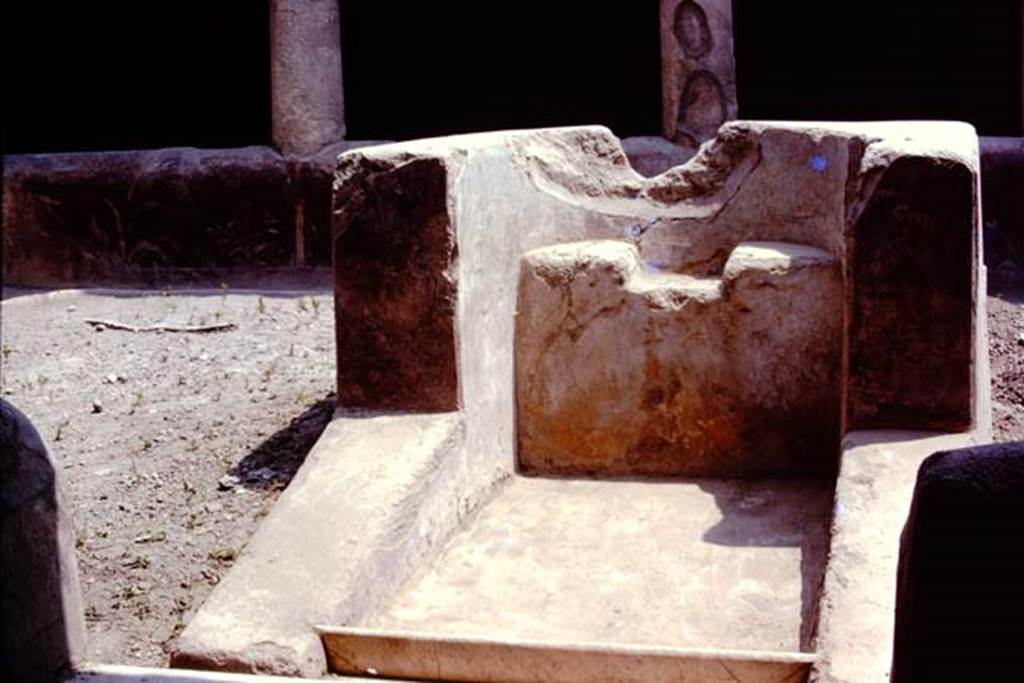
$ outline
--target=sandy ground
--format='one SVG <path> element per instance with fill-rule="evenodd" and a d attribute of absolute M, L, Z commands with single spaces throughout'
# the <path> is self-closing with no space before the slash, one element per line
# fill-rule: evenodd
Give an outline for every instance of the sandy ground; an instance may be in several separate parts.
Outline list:
<path fill-rule="evenodd" d="M 165 666 L 167 647 L 233 562 L 321 432 L 333 409 L 334 372 L 333 303 L 329 291 L 281 292 L 173 291 L 137 293 L 77 292 L 29 293 L 7 289 L 0 309 L 3 395 L 31 418 L 59 460 L 74 514 L 89 633 L 89 658 L 96 662 Z M 1024 439 L 1024 286 L 994 287 L 988 302 L 996 437 L 1000 440 Z M 93 326 L 85 319 L 104 319 L 129 325 L 236 326 L 224 332 L 134 332 Z"/>
<path fill-rule="evenodd" d="M 296 293 L 174 292 L 111 296 L 69 291 L 26 295 L 5 289 L 2 316 L 3 394 L 31 418 L 63 467 L 66 490 L 72 504 L 89 635 L 89 659 L 97 662 L 165 666 L 166 648 L 231 565 L 323 429 L 334 408 L 333 301 L 329 291 Z M 140 326 L 162 323 L 191 326 L 233 324 L 234 330 L 208 333 L 135 332 L 97 328 L 84 321 L 93 318 Z"/>
<path fill-rule="evenodd" d="M 990 289 L 988 300 L 989 343 L 992 378 L 993 436 L 996 441 L 1024 440 L 1024 278 L 1013 284 L 993 285 Z"/>

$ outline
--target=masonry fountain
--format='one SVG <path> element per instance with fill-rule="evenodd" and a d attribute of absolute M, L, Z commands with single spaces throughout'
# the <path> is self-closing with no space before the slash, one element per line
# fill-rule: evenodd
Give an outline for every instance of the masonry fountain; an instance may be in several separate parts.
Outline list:
<path fill-rule="evenodd" d="M 315 676 L 324 674 L 472 681 L 885 681 L 891 654 L 896 555 L 917 466 L 931 452 L 989 439 L 987 363 L 979 229 L 977 138 L 965 124 L 924 122 L 843 124 L 732 122 L 687 163 L 648 180 L 632 171 L 617 139 L 600 127 L 503 132 L 424 140 L 352 151 L 340 156 L 334 198 L 339 410 L 335 418 L 240 560 L 181 636 L 172 665 Z"/>

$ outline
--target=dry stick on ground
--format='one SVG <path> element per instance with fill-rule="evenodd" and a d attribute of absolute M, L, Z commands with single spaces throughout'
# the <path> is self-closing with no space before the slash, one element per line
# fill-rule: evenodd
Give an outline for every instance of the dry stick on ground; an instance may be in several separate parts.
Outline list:
<path fill-rule="evenodd" d="M 105 328 L 135 332 L 160 332 L 183 333 L 206 333 L 228 331 L 236 328 L 235 323 L 227 323 L 211 325 L 193 326 L 176 326 L 161 324 L 140 327 L 102 319 L 84 319 L 84 322 L 97 328 Z"/>

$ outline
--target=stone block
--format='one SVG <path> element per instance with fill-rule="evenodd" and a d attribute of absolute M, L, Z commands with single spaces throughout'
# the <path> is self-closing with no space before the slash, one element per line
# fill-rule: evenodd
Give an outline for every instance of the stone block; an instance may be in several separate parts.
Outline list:
<path fill-rule="evenodd" d="M 896 683 L 951 680 L 1011 680 L 1019 676 L 1018 623 L 1024 607 L 1024 488 L 1024 442 L 973 447 L 936 453 L 921 463 L 900 550 L 892 681 Z"/>
<path fill-rule="evenodd" d="M 455 311 L 455 237 L 447 209 L 447 165 L 439 158 L 413 159 L 376 167 L 369 173 L 349 173 L 360 166 L 360 156 L 344 157 L 339 169 L 334 230 L 334 259 L 338 362 L 338 404 L 352 408 L 423 410 L 452 410 L 457 404 L 454 319 Z"/>
<path fill-rule="evenodd" d="M 873 191 L 849 232 L 847 265 L 850 300 L 847 422 L 850 429 L 904 428 L 964 431 L 972 425 L 975 398 L 972 377 L 974 346 L 973 325 L 977 271 L 977 233 L 963 228 L 976 222 L 978 174 L 966 165 L 924 156 L 908 156 L 893 161 L 876 180 Z"/>
<path fill-rule="evenodd" d="M 743 477 L 832 471 L 838 434 L 842 284 L 837 260 L 826 252 L 806 246 L 769 242 L 740 243 L 732 252 L 719 277 L 701 278 L 657 271 L 642 263 L 632 243 L 608 241 L 562 244 L 525 253 L 520 281 L 516 336 L 519 467 L 527 473 L 568 474 Z"/>
<path fill-rule="evenodd" d="M 0 668 L 6 681 L 17 683 L 37 683 L 57 680 L 85 655 L 85 627 L 74 546 L 75 539 L 69 510 L 65 506 L 57 467 L 40 436 L 29 420 L 11 404 L 0 398 Z"/>

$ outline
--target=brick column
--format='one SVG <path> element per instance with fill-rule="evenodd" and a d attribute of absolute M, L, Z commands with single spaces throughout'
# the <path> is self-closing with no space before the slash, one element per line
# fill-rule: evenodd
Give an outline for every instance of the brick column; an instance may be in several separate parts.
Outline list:
<path fill-rule="evenodd" d="M 270 18 L 273 142 L 284 154 L 302 156 L 314 153 L 328 144 L 341 140 L 345 133 L 338 0 L 271 0 Z"/>

